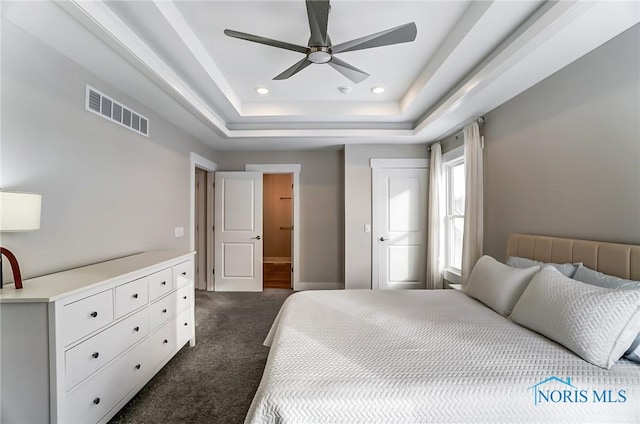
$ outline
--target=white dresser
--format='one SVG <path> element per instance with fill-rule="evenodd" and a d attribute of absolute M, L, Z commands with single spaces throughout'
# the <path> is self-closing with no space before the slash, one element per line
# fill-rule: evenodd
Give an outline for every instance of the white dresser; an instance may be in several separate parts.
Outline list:
<path fill-rule="evenodd" d="M 143 253 L 24 281 L 24 289 L 15 291 L 11 285 L 0 290 L 0 423 L 105 423 L 140 390 L 186 343 L 195 344 L 194 311 L 193 252 L 156 251 Z"/>

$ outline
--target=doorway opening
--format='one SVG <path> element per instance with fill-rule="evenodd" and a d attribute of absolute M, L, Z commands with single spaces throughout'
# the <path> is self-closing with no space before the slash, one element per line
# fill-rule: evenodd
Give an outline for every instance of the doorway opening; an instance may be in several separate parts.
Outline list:
<path fill-rule="evenodd" d="M 206 275 L 208 251 L 206 232 L 207 226 L 207 171 L 196 166 L 195 171 L 195 199 L 194 246 L 196 251 L 195 260 L 195 273 L 194 278 L 195 284 L 195 288 L 199 290 L 206 290 L 207 286 Z"/>
<path fill-rule="evenodd" d="M 189 250 L 198 251 L 198 255 L 203 259 L 198 268 L 198 279 L 194 281 L 194 288 L 211 291 L 214 289 L 213 271 L 214 259 L 214 239 L 213 226 L 214 196 L 213 184 L 214 180 L 214 172 L 217 168 L 217 164 L 191 151 L 190 156 L 190 215 L 188 231 L 189 239 Z M 177 227 L 175 237 L 179 237 Z M 199 180 L 197 190 L 195 183 Z M 195 236 L 198 229 L 199 234 Z M 201 246 L 204 241 L 204 247 Z"/>
<path fill-rule="evenodd" d="M 292 288 L 292 262 L 293 230 L 293 174 L 263 174 L 263 232 L 264 236 L 263 249 L 263 288 Z"/>

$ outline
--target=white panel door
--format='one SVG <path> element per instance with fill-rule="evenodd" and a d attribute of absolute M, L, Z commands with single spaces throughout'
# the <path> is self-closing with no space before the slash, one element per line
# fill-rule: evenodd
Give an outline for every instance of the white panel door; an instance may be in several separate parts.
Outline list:
<path fill-rule="evenodd" d="M 261 172 L 216 172 L 215 180 L 215 291 L 262 291 L 263 285 L 262 261 L 263 251 L 262 231 L 263 221 L 263 176 Z"/>
<path fill-rule="evenodd" d="M 373 211 L 374 215 L 373 252 L 373 289 L 409 289 L 425 287 L 426 256 L 427 199 L 428 170 L 423 168 L 379 168 L 374 170 Z"/>

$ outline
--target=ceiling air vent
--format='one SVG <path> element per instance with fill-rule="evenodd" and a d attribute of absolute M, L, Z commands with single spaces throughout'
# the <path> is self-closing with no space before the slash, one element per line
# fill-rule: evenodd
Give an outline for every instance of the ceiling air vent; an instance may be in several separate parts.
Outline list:
<path fill-rule="evenodd" d="M 95 89 L 87 85 L 86 88 L 86 110 L 117 123 L 131 130 L 148 137 L 149 124 L 148 119 L 127 107 L 119 103 Z"/>

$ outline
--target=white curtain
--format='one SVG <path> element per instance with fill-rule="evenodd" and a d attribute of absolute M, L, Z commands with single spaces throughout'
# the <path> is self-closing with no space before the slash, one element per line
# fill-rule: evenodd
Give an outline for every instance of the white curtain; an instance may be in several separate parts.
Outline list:
<path fill-rule="evenodd" d="M 427 270 L 426 287 L 429 289 L 439 289 L 443 288 L 443 273 L 442 252 L 443 230 L 442 226 L 443 222 L 445 205 L 442 168 L 442 160 L 441 145 L 438 143 L 431 145 L 430 168 L 428 215 Z"/>
<path fill-rule="evenodd" d="M 467 280 L 476 262 L 483 255 L 483 164 L 482 141 L 479 132 L 479 122 L 475 121 L 464 128 L 464 155 L 465 177 L 465 204 L 462 258 L 462 283 L 466 285 Z"/>

